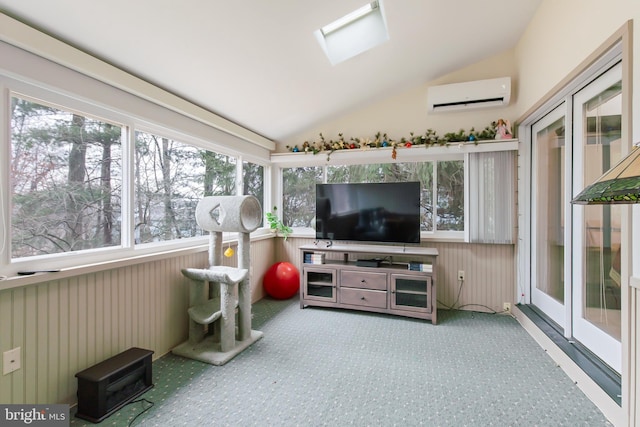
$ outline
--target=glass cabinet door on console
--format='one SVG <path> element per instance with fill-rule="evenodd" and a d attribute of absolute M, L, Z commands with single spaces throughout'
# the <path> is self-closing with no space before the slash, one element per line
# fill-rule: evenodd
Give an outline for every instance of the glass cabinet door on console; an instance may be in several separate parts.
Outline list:
<path fill-rule="evenodd" d="M 431 276 L 399 274 L 391 274 L 391 308 L 411 311 L 426 312 L 431 312 L 431 290 L 432 280 Z"/>
<path fill-rule="evenodd" d="M 303 270 L 304 274 L 303 287 L 304 285 L 303 291 L 305 299 L 311 299 L 321 301 L 336 302 L 336 277 L 337 273 L 336 269 L 305 266 Z"/>

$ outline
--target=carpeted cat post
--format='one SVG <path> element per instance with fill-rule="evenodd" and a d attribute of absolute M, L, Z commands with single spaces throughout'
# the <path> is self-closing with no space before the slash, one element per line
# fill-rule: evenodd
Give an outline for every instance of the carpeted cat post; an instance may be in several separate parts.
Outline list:
<path fill-rule="evenodd" d="M 171 350 L 175 354 L 215 365 L 224 364 L 263 336 L 262 332 L 251 330 L 251 294 L 249 273 L 250 265 L 250 233 L 260 225 L 262 214 L 260 203 L 254 196 L 212 196 L 201 199 L 196 208 L 196 220 L 199 226 L 210 233 L 209 252 L 209 269 L 186 268 L 182 270 L 183 275 L 191 279 L 189 293 L 189 339 Z M 224 232 L 238 232 L 238 268 L 222 266 L 222 234 Z M 236 307 L 238 312 L 238 324 L 236 325 Z"/>

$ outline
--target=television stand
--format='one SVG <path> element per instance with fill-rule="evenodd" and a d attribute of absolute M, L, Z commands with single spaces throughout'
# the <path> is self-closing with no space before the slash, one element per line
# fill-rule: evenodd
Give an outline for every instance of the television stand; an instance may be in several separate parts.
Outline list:
<path fill-rule="evenodd" d="M 302 285 L 300 289 L 300 307 L 314 306 L 340 308 L 382 313 L 431 320 L 432 324 L 437 324 L 436 273 L 437 249 L 432 248 L 382 245 L 312 245 L 301 246 L 302 256 Z M 312 259 L 322 259 L 322 264 L 304 262 Z M 310 254 L 325 254 L 320 257 L 311 257 Z"/>

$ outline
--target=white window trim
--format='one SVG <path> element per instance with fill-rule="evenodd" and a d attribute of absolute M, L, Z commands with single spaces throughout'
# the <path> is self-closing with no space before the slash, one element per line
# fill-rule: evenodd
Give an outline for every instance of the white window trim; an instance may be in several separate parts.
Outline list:
<path fill-rule="evenodd" d="M 316 154 L 308 153 L 273 153 L 271 157 L 273 168 L 272 176 L 275 183 L 273 193 L 280 202 L 277 206 L 280 213 L 282 208 L 283 185 L 282 180 L 282 169 L 287 168 L 317 166 L 323 167 L 323 182 L 326 182 L 326 170 L 325 166 L 382 163 L 396 162 L 400 163 L 434 161 L 465 160 L 465 178 L 464 182 L 465 192 L 465 231 L 421 231 L 421 241 L 465 242 L 469 241 L 467 217 L 469 217 L 468 191 L 468 153 L 477 152 L 511 151 L 518 149 L 519 145 L 517 139 L 503 141 L 487 141 L 476 144 L 472 143 L 453 143 L 447 146 L 426 147 L 422 146 L 416 146 L 409 148 L 398 148 L 396 160 L 391 159 L 391 147 L 366 149 L 342 150 L 331 153 L 321 152 Z M 315 238 L 315 229 L 308 227 L 295 227 L 291 237 Z M 438 196 L 434 191 L 434 197 Z M 434 186 L 436 179 L 434 175 Z"/>
<path fill-rule="evenodd" d="M 10 179 L 10 144 L 4 144 L 0 149 L 0 269 L 3 276 L 15 276 L 19 270 L 76 269 L 80 266 L 101 265 L 162 253 L 200 248 L 209 242 L 206 236 L 137 245 L 133 244 L 131 209 L 133 205 L 133 153 L 135 130 L 146 131 L 168 137 L 180 142 L 236 158 L 236 164 L 241 170 L 240 154 L 244 160 L 265 166 L 265 194 L 268 198 L 269 163 L 269 152 L 265 149 L 169 109 L 110 86 L 45 59 L 0 42 L 0 51 L 5 59 L 0 66 L 0 129 L 6 140 L 10 140 L 10 98 L 12 94 L 32 98 L 65 110 L 75 111 L 123 126 L 129 134 L 122 146 L 123 163 L 122 168 L 123 189 L 122 200 L 122 240 L 120 245 L 109 247 L 17 259 L 11 260 L 10 204 L 11 196 L 8 192 Z M 24 277 L 18 277 L 18 282 L 25 283 Z M 261 232 L 256 231 L 252 237 L 260 236 Z M 229 235 L 226 239 L 235 240 L 235 236 Z"/>

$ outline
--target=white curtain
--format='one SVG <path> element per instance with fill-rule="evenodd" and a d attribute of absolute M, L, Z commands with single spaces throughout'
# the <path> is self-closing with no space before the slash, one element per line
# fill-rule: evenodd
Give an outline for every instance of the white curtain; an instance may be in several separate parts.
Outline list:
<path fill-rule="evenodd" d="M 471 153 L 469 157 L 469 189 L 470 199 L 469 237 L 470 241 L 476 243 L 488 243 L 509 244 L 514 243 L 515 228 L 515 151 L 502 151 L 500 152 Z"/>

